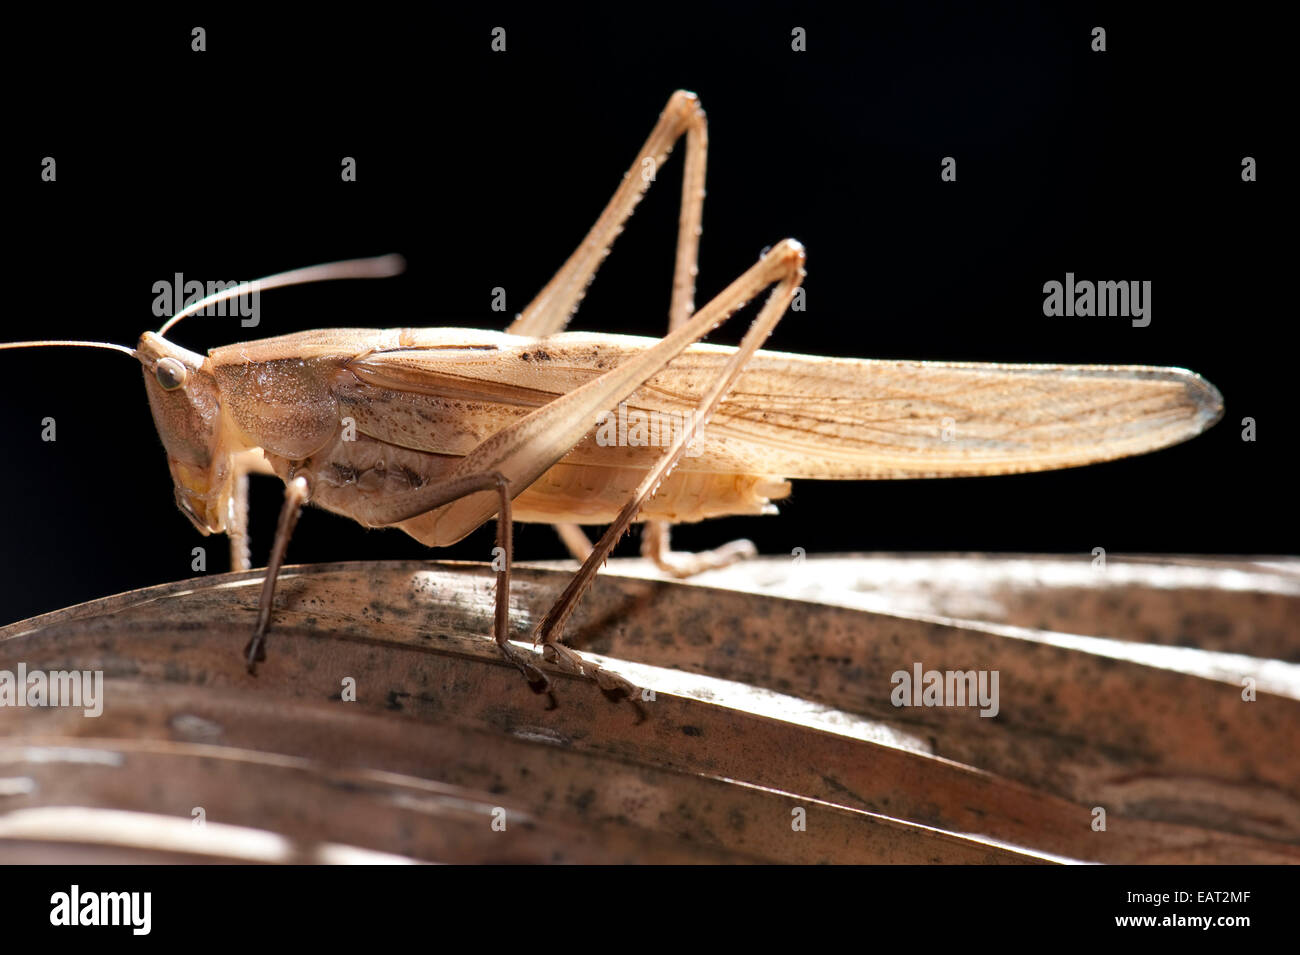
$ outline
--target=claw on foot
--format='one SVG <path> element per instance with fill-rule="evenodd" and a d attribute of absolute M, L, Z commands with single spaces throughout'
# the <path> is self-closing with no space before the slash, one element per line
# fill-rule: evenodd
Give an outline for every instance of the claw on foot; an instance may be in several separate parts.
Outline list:
<path fill-rule="evenodd" d="M 538 693 L 549 692 L 550 688 L 550 681 L 540 669 L 526 659 L 526 654 L 507 644 L 498 644 L 504 657 L 519 670 L 534 691 Z"/>
<path fill-rule="evenodd" d="M 545 659 L 555 663 L 568 672 L 591 679 L 604 691 L 610 693 L 622 692 L 632 699 L 640 695 L 640 689 L 622 676 L 588 661 L 575 651 L 558 643 L 548 642 L 543 645 L 543 655 Z"/>
<path fill-rule="evenodd" d="M 709 551 L 695 552 L 650 550 L 648 555 L 659 569 L 678 579 L 685 579 L 708 571 L 722 569 L 740 561 L 754 558 L 758 552 L 756 546 L 748 539 L 739 539 Z"/>

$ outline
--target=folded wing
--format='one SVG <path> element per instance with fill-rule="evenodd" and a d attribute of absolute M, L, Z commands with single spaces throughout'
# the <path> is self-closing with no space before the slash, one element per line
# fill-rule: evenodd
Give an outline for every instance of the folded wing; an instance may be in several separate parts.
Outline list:
<path fill-rule="evenodd" d="M 791 478 L 862 479 L 992 475 L 1070 467 L 1152 451 L 1196 436 L 1222 417 L 1222 399 L 1214 385 L 1184 369 L 1139 366 L 1028 365 L 833 359 L 760 351 L 681 464 L 681 470 L 778 475 Z M 403 329 L 400 348 L 373 352 L 348 364 L 363 386 L 466 405 L 484 421 L 510 420 L 621 363 L 652 339 L 571 332 L 539 340 L 488 332 Z M 688 423 L 692 409 L 734 349 L 700 344 L 690 349 L 630 397 L 624 409 L 609 409 L 617 425 L 627 422 L 615 447 L 604 446 L 595 430 L 564 459 L 567 463 L 639 465 L 661 454 L 666 438 L 651 446 L 626 446 L 636 435 L 638 415 Z M 465 453 L 466 435 L 454 449 L 442 438 L 387 434 L 381 417 L 359 426 L 378 438 L 441 453 Z"/>

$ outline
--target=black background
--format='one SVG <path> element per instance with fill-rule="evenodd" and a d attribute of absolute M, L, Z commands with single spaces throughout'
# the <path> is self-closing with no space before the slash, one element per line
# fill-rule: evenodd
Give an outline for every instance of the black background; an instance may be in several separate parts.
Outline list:
<path fill-rule="evenodd" d="M 710 147 L 698 301 L 705 301 L 785 235 L 808 247 L 807 311 L 788 315 L 768 345 L 778 350 L 856 357 L 1177 365 L 1200 371 L 1225 394 L 1226 420 L 1190 443 L 1139 458 L 1057 473 L 948 481 L 800 482 L 779 517 L 729 519 L 679 529 L 676 544 L 699 548 L 747 535 L 766 553 L 927 550 L 1256 554 L 1293 552 L 1289 335 L 1296 309 L 1285 306 L 1279 185 L 1288 172 L 1274 143 L 1293 112 L 1282 104 L 1283 31 L 1256 7 L 1136 13 L 1129 5 L 855 5 L 853 12 L 799 5 L 723 9 L 697 5 L 614 5 L 601 14 L 478 8 L 335 17 L 322 9 L 296 20 L 214 13 L 106 20 L 54 16 L 15 23 L 9 42 L 27 67 L 10 86 L 5 224 L 11 239 L 3 338 L 84 337 L 132 345 L 154 319 L 152 283 L 174 276 L 230 281 L 336 259 L 400 251 L 410 264 L 403 278 L 266 292 L 257 330 L 230 319 L 189 319 L 171 337 L 191 350 L 302 329 L 346 325 L 504 327 L 489 305 L 493 286 L 505 287 L 511 317 L 546 282 L 596 218 L 674 88 L 696 90 L 710 116 Z M 2 622 L 134 587 L 189 577 L 192 546 L 207 543 L 210 573 L 226 569 L 224 539 L 201 540 L 178 510 L 135 365 L 110 352 L 46 349 L 0 353 L 0 500 L 4 500 Z M 680 176 L 679 154 L 663 172 L 589 291 L 572 329 L 659 334 L 666 323 Z M 318 511 L 303 517 L 290 562 L 421 556 L 484 559 L 492 546 L 490 526 L 444 552 Z M 1045 319 L 1042 284 L 1069 271 L 1082 278 L 1152 280 L 1153 323 L 1144 329 L 1116 319 Z M 264 563 L 281 497 L 278 481 L 253 479 L 254 563 Z M 564 556 L 548 527 L 517 528 L 520 559 Z M 358 182 L 340 182 L 340 157 L 357 157 Z M 940 182 L 941 157 L 957 157 L 958 182 Z M 190 52 L 192 26 L 206 26 L 208 52 Z M 58 182 L 40 182 L 40 160 L 57 157 Z M 1241 182 L 1241 158 L 1258 159 L 1259 182 Z M 507 28 L 507 53 L 490 51 L 492 27 Z M 1240 440 L 1242 417 L 1259 421 L 1258 442 Z M 1107 28 L 1107 52 L 1090 51 L 1092 27 Z M 57 419 L 58 442 L 39 440 L 44 416 Z M 807 28 L 807 52 L 791 51 L 792 27 Z M 738 341 L 739 321 L 710 340 Z"/>

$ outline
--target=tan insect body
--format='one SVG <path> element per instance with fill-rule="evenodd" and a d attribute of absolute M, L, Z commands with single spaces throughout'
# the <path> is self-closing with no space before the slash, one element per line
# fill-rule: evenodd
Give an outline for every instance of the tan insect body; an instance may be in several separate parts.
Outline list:
<path fill-rule="evenodd" d="M 700 556 L 669 552 L 665 525 L 726 515 L 772 513 L 795 479 L 879 479 L 1003 474 L 1075 466 L 1155 450 L 1194 436 L 1219 420 L 1223 401 L 1213 385 L 1183 369 L 1130 366 L 1008 365 L 832 359 L 757 350 L 786 309 L 802 279 L 804 254 L 798 242 L 784 240 L 698 312 L 693 301 L 706 142 L 703 112 L 693 94 L 674 94 L 632 169 L 648 158 L 660 166 L 677 138 L 686 136 L 687 156 L 670 332 L 662 339 L 562 331 L 605 253 L 649 183 L 630 172 L 578 251 L 506 332 L 445 328 L 316 330 L 216 348 L 203 357 L 163 337 L 181 317 L 246 290 L 241 286 L 193 304 L 129 350 L 141 363 L 154 421 L 166 450 L 178 505 L 203 534 L 229 533 L 234 567 L 247 567 L 246 482 L 249 472 L 276 473 L 287 485 L 249 665 L 262 658 L 275 581 L 299 508 L 308 501 L 369 526 L 397 526 L 429 546 L 450 545 L 497 515 L 499 543 L 509 556 L 511 520 L 555 523 L 585 564 L 536 631 L 551 660 L 611 687 L 632 688 L 557 643 L 565 620 L 617 538 L 633 520 L 652 521 L 645 538 L 648 555 L 679 574 L 725 563 L 753 549 L 743 541 Z M 630 413 L 691 423 L 664 441 L 603 441 L 600 415 Z M 394 275 L 399 262 L 383 258 L 320 266 L 262 280 L 261 289 L 319 279 Z M 739 347 L 699 344 L 700 339 L 767 287 L 775 287 Z M 546 678 L 508 642 L 509 559 L 498 577 L 496 637 L 506 657 L 537 684 Z M 571 524 L 613 524 L 594 550 Z"/>

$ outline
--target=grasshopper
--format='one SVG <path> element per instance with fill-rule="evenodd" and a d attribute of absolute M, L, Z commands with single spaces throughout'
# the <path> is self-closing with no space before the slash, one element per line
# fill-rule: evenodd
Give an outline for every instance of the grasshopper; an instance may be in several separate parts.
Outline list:
<path fill-rule="evenodd" d="M 276 580 L 301 509 L 309 502 L 372 527 L 398 527 L 428 546 L 449 546 L 495 516 L 501 561 L 496 580 L 494 635 L 502 654 L 540 691 L 549 685 L 534 656 L 511 645 L 509 611 L 512 521 L 553 523 L 582 566 L 532 634 L 545 659 L 610 691 L 632 692 L 632 685 L 560 643 L 567 619 L 619 538 L 634 521 L 646 522 L 642 551 L 665 571 L 683 577 L 753 553 L 747 540 L 695 555 L 670 550 L 669 525 L 726 515 L 774 513 L 794 478 L 858 480 L 1004 474 L 1070 467 L 1152 451 L 1186 440 L 1217 422 L 1223 401 L 1212 384 L 1184 369 L 1135 366 L 1025 365 L 832 359 L 759 350 L 792 301 L 804 277 L 805 250 L 793 239 L 782 240 L 704 307 L 693 305 L 708 143 L 705 115 L 695 94 L 678 90 L 671 98 L 621 184 L 584 240 L 540 293 L 503 333 L 457 328 L 316 330 L 216 348 L 204 357 L 164 337 L 183 318 L 236 295 L 304 282 L 390 275 L 401 269 L 394 257 L 343 262 L 285 273 L 210 295 L 175 313 L 157 333 L 145 332 L 134 348 L 101 342 L 37 341 L 0 346 L 79 345 L 120 350 L 139 361 L 156 427 L 166 450 L 178 505 L 201 534 L 228 534 L 234 569 L 248 569 L 247 478 L 253 472 L 278 475 L 286 489 L 252 636 L 244 652 L 250 674 L 265 657 Z M 564 332 L 601 262 L 671 150 L 684 137 L 686 153 L 668 333 L 662 339 Z M 664 442 L 609 440 L 613 408 L 689 421 Z M 701 339 L 769 286 L 773 290 L 737 347 L 700 344 Z M 610 525 L 594 547 L 577 525 Z"/>

